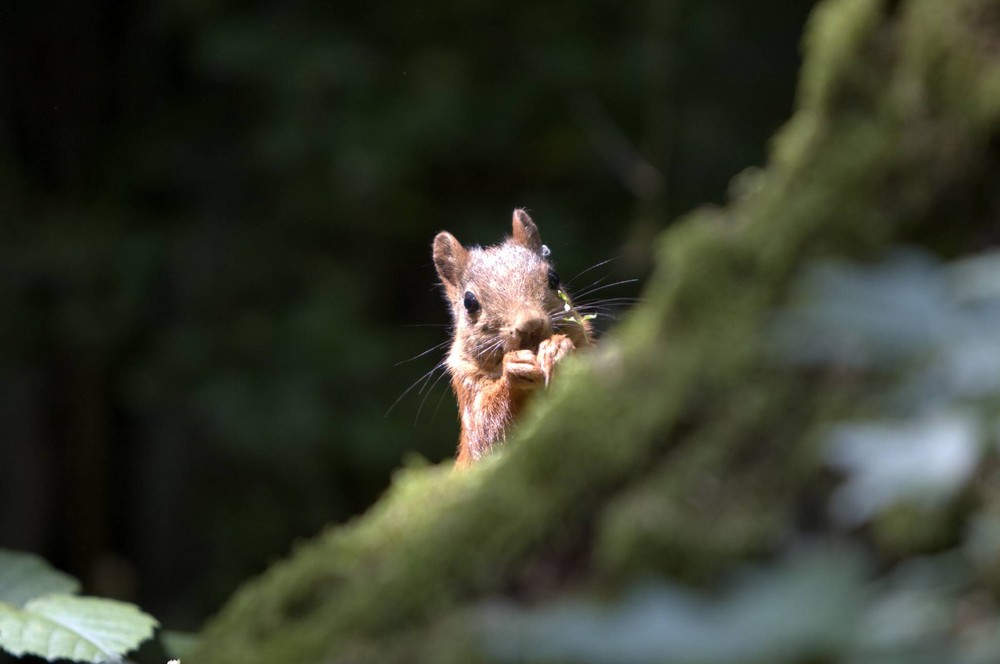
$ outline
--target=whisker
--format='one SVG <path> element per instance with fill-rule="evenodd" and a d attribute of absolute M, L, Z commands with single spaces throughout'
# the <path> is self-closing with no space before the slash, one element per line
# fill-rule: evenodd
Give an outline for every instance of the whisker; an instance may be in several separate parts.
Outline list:
<path fill-rule="evenodd" d="M 612 257 L 587 268 L 573 276 L 565 285 L 568 287 L 570 285 L 577 279 L 581 276 L 593 270 L 619 259 L 621 257 Z"/>
<path fill-rule="evenodd" d="M 437 415 L 447 393 L 446 389 L 439 398 L 434 410 L 431 416 L 431 421 L 433 422 Z"/>
<path fill-rule="evenodd" d="M 574 306 L 577 310 L 599 306 L 614 306 L 619 307 L 641 303 L 643 300 L 635 298 L 607 298 L 609 299 L 604 299 L 586 302 L 583 302 Z"/>
<path fill-rule="evenodd" d="M 427 372 L 423 374 L 407 387 L 388 408 L 383 417 L 387 417 L 402 400 L 405 396 L 421 383 L 425 384 L 417 391 L 417 395 L 423 392 L 427 382 L 437 370 L 445 367 L 445 360 L 443 359 L 439 362 Z"/>
<path fill-rule="evenodd" d="M 504 344 L 502 339 L 491 346 L 484 349 L 482 353 L 480 353 L 477 359 L 493 354 L 502 349 Z"/>
<path fill-rule="evenodd" d="M 444 359 L 422 378 L 422 384 L 416 394 L 425 394 L 432 390 L 434 385 L 439 380 L 441 375 L 444 375 L 447 371 L 442 371 L 438 378 L 434 378 L 433 383 L 430 379 L 434 376 L 434 372 L 440 369 L 446 369 L 447 365 Z"/>
<path fill-rule="evenodd" d="M 580 288 L 574 293 L 577 298 L 582 294 L 586 294 L 593 288 L 601 284 L 607 280 L 611 275 L 604 275 L 587 285 Z"/>
<path fill-rule="evenodd" d="M 592 288 L 591 288 L 575 295 L 579 299 L 598 291 L 613 287 L 638 282 L 638 279 L 626 279 Z"/>
<path fill-rule="evenodd" d="M 414 424 L 418 423 L 419 418 L 427 399 L 441 379 L 449 372 L 443 371 L 434 381 L 426 391 L 414 418 Z M 442 393 L 442 400 L 447 391 L 447 390 Z M 437 411 L 435 408 L 435 415 Z"/>
<path fill-rule="evenodd" d="M 399 366 L 403 364 L 407 363 L 420 358 L 451 343 L 450 339 L 442 342 L 410 358 L 397 362 L 394 366 Z"/>
<path fill-rule="evenodd" d="M 492 339 L 488 344 L 478 348 L 475 354 L 475 359 L 479 359 L 496 348 L 497 341 Z"/>
<path fill-rule="evenodd" d="M 625 301 L 635 303 L 642 301 L 643 298 L 635 296 L 614 296 L 612 297 L 605 297 L 591 298 L 585 297 L 574 302 L 574 305 L 596 303 L 615 301 Z"/>
<path fill-rule="evenodd" d="M 604 316 L 613 314 L 617 315 L 623 312 L 624 308 L 623 306 L 594 306 L 592 307 L 581 308 L 578 312 L 582 315 L 586 315 L 599 314 L 603 317 Z"/>

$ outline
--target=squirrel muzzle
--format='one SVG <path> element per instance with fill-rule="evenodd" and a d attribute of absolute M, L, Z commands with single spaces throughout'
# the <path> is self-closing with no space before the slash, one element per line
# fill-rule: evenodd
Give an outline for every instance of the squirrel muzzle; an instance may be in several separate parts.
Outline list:
<path fill-rule="evenodd" d="M 536 350 L 542 340 L 552 335 L 552 329 L 548 316 L 538 310 L 524 309 L 519 311 L 510 329 L 511 341 L 510 350 Z"/>

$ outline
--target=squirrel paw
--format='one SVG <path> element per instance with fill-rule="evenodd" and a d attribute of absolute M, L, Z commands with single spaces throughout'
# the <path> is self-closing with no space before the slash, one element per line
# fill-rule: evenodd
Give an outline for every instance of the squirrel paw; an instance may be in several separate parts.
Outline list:
<path fill-rule="evenodd" d="M 545 382 L 545 375 L 540 367 L 535 353 L 530 350 L 519 350 L 506 353 L 503 358 L 503 373 L 513 388 L 520 389 L 532 389 L 541 385 Z"/>
<path fill-rule="evenodd" d="M 570 338 L 562 334 L 556 334 L 544 340 L 540 343 L 537 355 L 537 362 L 544 379 L 544 383 L 548 385 L 556 365 L 560 361 L 568 354 L 575 349 L 575 345 Z"/>

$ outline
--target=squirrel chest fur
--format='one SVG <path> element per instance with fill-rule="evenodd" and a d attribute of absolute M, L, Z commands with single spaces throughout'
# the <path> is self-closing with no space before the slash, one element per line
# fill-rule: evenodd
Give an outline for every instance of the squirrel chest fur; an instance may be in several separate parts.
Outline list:
<path fill-rule="evenodd" d="M 542 244 L 537 227 L 524 210 L 514 210 L 511 236 L 500 244 L 484 248 L 463 246 L 451 233 L 441 232 L 433 239 L 433 258 L 453 317 L 453 340 L 446 362 L 457 401 L 461 427 L 456 466 L 466 468 L 504 440 L 506 432 L 533 394 L 548 384 L 558 362 L 571 351 L 592 344 L 588 322 L 576 314 L 549 259 L 549 250 Z"/>

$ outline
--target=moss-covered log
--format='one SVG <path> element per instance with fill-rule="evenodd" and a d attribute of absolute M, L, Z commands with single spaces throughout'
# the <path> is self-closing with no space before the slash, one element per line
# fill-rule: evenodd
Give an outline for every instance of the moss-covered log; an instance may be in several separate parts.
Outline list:
<path fill-rule="evenodd" d="M 401 470 L 390 492 L 368 514 L 347 526 L 332 528 L 241 589 L 205 630 L 191 662 L 246 662 L 475 661 L 486 658 L 468 622 L 469 609 L 494 596 L 534 601 L 573 591 L 608 592 L 650 574 L 702 586 L 714 584 L 737 562 L 774 556 L 802 529 L 828 527 L 806 513 L 830 489 L 815 444 L 824 422 L 864 407 L 867 386 L 772 362 L 767 324 L 804 265 L 822 257 L 876 258 L 895 243 L 923 246 L 945 256 L 975 250 L 996 234 L 1000 203 L 1000 1 L 990 0 L 829 0 L 818 7 L 805 35 L 805 58 L 795 115 L 774 140 L 767 168 L 738 178 L 739 195 L 725 208 L 697 211 L 665 233 L 660 243 L 660 262 L 643 300 L 609 341 L 587 359 L 570 365 L 547 399 L 535 407 L 502 454 L 468 473 L 451 474 L 446 466 Z M 943 545 L 934 518 L 870 540 L 889 560 Z"/>

